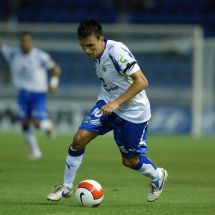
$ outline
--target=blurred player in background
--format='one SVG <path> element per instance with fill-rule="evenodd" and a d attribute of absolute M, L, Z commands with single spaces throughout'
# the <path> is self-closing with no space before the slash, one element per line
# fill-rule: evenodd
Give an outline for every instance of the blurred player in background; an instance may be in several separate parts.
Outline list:
<path fill-rule="evenodd" d="M 22 32 L 20 36 L 20 47 L 16 47 L 12 48 L 5 44 L 0 44 L 2 54 L 5 58 L 9 64 L 12 75 L 13 82 L 15 86 L 18 90 L 18 102 L 19 112 L 18 117 L 20 121 L 22 129 L 23 134 L 26 142 L 29 147 L 30 151 L 29 159 L 34 160 L 40 159 L 42 155 L 41 151 L 38 145 L 36 138 L 31 129 L 31 124 L 36 128 L 40 128 L 45 131 L 48 136 L 53 135 L 53 127 L 52 123 L 48 117 L 46 110 L 47 91 L 53 92 L 57 89 L 59 81 L 59 76 L 61 72 L 60 68 L 47 53 L 33 46 L 33 40 L 31 32 Z M 49 69 L 51 72 L 51 77 L 48 85 L 48 73 Z"/>
<path fill-rule="evenodd" d="M 59 185 L 46 197 L 50 200 L 56 201 L 70 194 L 77 171 L 81 165 L 86 145 L 92 140 L 98 136 L 113 130 L 115 140 L 121 153 L 123 164 L 137 171 L 141 174 L 151 178 L 147 199 L 150 203 L 154 201 L 161 195 L 167 175 L 167 170 L 158 167 L 145 155 L 147 151 L 146 136 L 148 121 L 151 117 L 150 104 L 144 89 L 148 86 L 147 80 L 138 65 L 133 55 L 130 51 L 123 43 L 105 39 L 103 33 L 102 26 L 96 21 L 92 19 L 87 19 L 80 23 L 77 31 L 79 42 L 84 51 L 89 57 L 95 61 L 96 73 L 101 83 L 101 90 L 97 102 L 88 114 L 82 123 L 79 129 L 75 135 L 72 143 L 69 148 L 65 166 L 64 181 L 63 185 Z"/>

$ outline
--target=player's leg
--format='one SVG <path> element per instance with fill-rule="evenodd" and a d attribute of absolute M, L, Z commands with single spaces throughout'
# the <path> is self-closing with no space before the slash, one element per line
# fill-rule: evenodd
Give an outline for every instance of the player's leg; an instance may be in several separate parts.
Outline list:
<path fill-rule="evenodd" d="M 19 119 L 22 130 L 23 135 L 26 143 L 27 144 L 30 151 L 29 159 L 31 160 L 35 160 L 40 159 L 41 155 L 42 155 L 38 144 L 35 136 L 31 129 L 30 121 L 31 113 L 31 108 L 28 99 L 28 92 L 22 90 L 19 92 L 18 99 L 18 106 L 19 110 L 18 119 Z"/>
<path fill-rule="evenodd" d="M 64 179 L 64 183 L 61 185 L 59 185 L 47 196 L 48 200 L 56 201 L 68 196 L 73 186 L 73 183 L 77 172 L 82 162 L 86 145 L 92 140 L 98 136 L 98 135 L 103 134 L 111 130 L 112 129 L 108 127 L 104 127 L 101 122 L 102 112 L 101 114 L 100 107 L 102 106 L 106 103 L 102 102 L 97 102 L 96 104 L 91 110 L 88 114 L 85 119 L 82 123 L 79 130 L 78 131 L 75 135 L 73 139 L 73 141 L 68 150 L 68 154 L 66 158 L 65 166 Z"/>
<path fill-rule="evenodd" d="M 46 102 L 47 98 L 47 94 L 45 93 L 32 93 L 32 124 L 33 124 L 35 128 L 39 128 L 44 131 L 47 135 L 48 137 L 52 138 L 54 135 L 54 129 L 52 121 L 48 118 L 47 110 L 47 106 Z"/>
<path fill-rule="evenodd" d="M 149 201 L 153 201 L 157 199 L 160 195 L 163 189 L 164 183 L 167 177 L 167 172 L 163 168 L 159 168 L 144 154 L 147 152 L 146 137 L 147 127 L 147 123 L 136 124 L 123 120 L 122 125 L 116 128 L 114 132 L 115 139 L 118 145 L 122 155 L 122 160 L 124 165 L 138 171 L 139 173 L 143 175 L 151 178 L 150 188 L 147 199 Z"/>
<path fill-rule="evenodd" d="M 122 163 L 126 166 L 139 171 L 141 174 L 151 178 L 153 180 L 157 180 L 161 178 L 162 176 L 162 171 L 158 168 L 157 167 L 149 158 L 144 155 L 136 155 L 134 156 L 129 158 L 122 156 Z M 131 154 L 130 156 L 132 156 Z"/>
<path fill-rule="evenodd" d="M 73 141 L 68 150 L 68 154 L 66 158 L 65 168 L 64 181 L 64 186 L 69 188 L 71 189 L 72 188 L 76 173 L 81 164 L 84 153 L 85 147 L 88 143 L 99 135 L 101 134 L 105 134 L 106 133 L 112 129 L 109 125 L 104 126 L 103 123 L 104 119 L 109 117 L 104 117 L 100 110 L 100 107 L 104 105 L 106 103 L 103 101 L 98 101 L 96 104 L 87 115 L 81 125 L 80 128 L 75 135 L 73 139 Z"/>
<path fill-rule="evenodd" d="M 138 155 L 140 156 L 135 156 L 131 158 L 122 157 L 123 163 L 126 166 L 138 171 L 141 175 L 144 175 L 151 178 L 151 182 L 149 185 L 149 189 L 147 199 L 150 202 L 152 202 L 159 198 L 163 190 L 164 184 L 168 176 L 168 174 L 166 170 L 162 168 L 157 167 L 149 158 L 144 155 Z"/>
<path fill-rule="evenodd" d="M 48 118 L 36 119 L 36 116 L 33 117 L 35 118 L 31 120 L 31 121 L 35 128 L 40 129 L 45 132 L 47 136 L 51 139 L 55 137 L 56 134 L 54 129 L 52 121 L 49 119 Z M 37 114 L 38 116 L 38 113 Z"/>
<path fill-rule="evenodd" d="M 57 201 L 64 197 L 68 197 L 72 189 L 74 180 L 77 172 L 82 162 L 83 156 L 84 156 L 85 146 L 93 139 L 99 135 L 98 133 L 86 131 L 86 130 L 79 129 L 77 133 L 75 135 L 73 139 L 73 141 L 68 150 L 68 154 L 66 158 L 65 164 L 64 179 L 64 183 L 61 185 L 56 186 L 54 189 L 47 197 L 48 200 Z"/>
<path fill-rule="evenodd" d="M 30 122 L 25 120 L 21 122 L 22 130 L 25 141 L 29 148 L 30 152 L 29 156 L 29 160 L 36 160 L 40 159 L 42 155 L 41 151 L 37 142 L 37 140 L 34 134 L 31 129 Z"/>
<path fill-rule="evenodd" d="M 88 143 L 99 135 L 99 133 L 92 132 L 80 129 L 79 129 L 77 133 L 75 135 L 73 139 L 73 141 L 68 150 L 68 154 L 66 158 L 65 166 L 64 179 L 64 186 L 70 188 L 70 190 L 73 186 L 73 184 L 76 174 L 76 173 L 80 166 L 81 165 L 84 154 L 85 148 Z"/>

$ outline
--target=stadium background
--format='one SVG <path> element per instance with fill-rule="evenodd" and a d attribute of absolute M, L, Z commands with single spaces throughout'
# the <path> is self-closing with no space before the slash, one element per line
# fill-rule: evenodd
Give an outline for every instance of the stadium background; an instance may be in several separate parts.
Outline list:
<path fill-rule="evenodd" d="M 48 51 L 61 66 L 63 70 L 59 91 L 54 95 L 49 95 L 49 113 L 60 133 L 54 140 L 50 140 L 42 133 L 37 133 L 37 137 L 43 153 L 42 159 L 36 162 L 27 162 L 27 150 L 15 116 L 16 110 L 16 91 L 11 83 L 7 65 L 0 54 L 0 210 L 0 214 L 7 215 L 119 215 L 158 215 L 213 215 L 215 210 L 215 176 L 214 171 L 215 161 L 214 156 L 215 146 L 214 142 L 215 120 L 214 99 L 215 63 L 215 1 L 211 0 L 70 0 L 0 0 L 0 41 L 13 45 L 17 45 L 18 33 L 23 30 L 32 30 L 36 45 Z M 145 201 L 149 181 L 132 170 L 122 167 L 118 150 L 114 143 L 113 137 L 108 135 L 100 137 L 87 147 L 84 160 L 76 179 L 75 184 L 85 179 L 91 178 L 100 182 L 105 190 L 105 198 L 100 207 L 91 209 L 78 207 L 73 197 L 56 203 L 47 202 L 46 197 L 54 184 L 61 183 L 67 150 L 72 137 L 71 132 L 75 131 L 84 114 L 94 102 L 96 98 L 99 84 L 95 75 L 93 62 L 84 55 L 78 44 L 75 33 L 78 21 L 87 17 L 94 17 L 103 23 L 107 37 L 125 42 L 135 55 L 147 77 L 150 85 L 147 90 L 152 106 L 152 116 L 148 138 L 149 151 L 147 155 L 157 164 L 167 169 L 170 176 L 165 186 L 164 192 L 159 200 L 151 205 Z M 200 139 L 188 135 L 203 135 Z"/>
<path fill-rule="evenodd" d="M 49 95 L 49 113 L 59 131 L 75 131 L 84 115 L 94 102 L 96 98 L 99 84 L 95 76 L 93 63 L 83 54 L 78 44 L 75 33 L 78 22 L 87 17 L 92 17 L 99 20 L 104 26 L 104 30 L 108 38 L 125 42 L 137 58 L 142 69 L 148 78 L 150 87 L 146 90 L 151 101 L 153 115 L 150 125 L 150 132 L 157 134 L 192 134 L 196 135 L 207 134 L 214 134 L 215 128 L 214 93 L 215 68 L 214 63 L 215 43 L 213 38 L 215 34 L 215 0 L 183 0 L 179 1 L 167 0 L 133 0 L 127 1 L 111 0 L 14 0 L 0 2 L 0 41 L 17 46 L 18 33 L 23 30 L 32 30 L 36 45 L 48 51 L 61 66 L 63 70 L 59 90 L 55 95 Z M 15 97 L 16 92 L 10 81 L 10 77 L 6 63 L 1 55 L 0 60 L 0 95 L 1 99 L 0 110 L 0 129 L 4 131 L 19 130 L 15 117 L 16 107 Z M 196 34 L 198 38 L 195 46 Z"/>

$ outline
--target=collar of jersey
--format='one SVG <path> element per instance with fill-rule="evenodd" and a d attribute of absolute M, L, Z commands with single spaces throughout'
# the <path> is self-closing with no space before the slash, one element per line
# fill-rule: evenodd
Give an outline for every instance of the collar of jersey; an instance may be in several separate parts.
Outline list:
<path fill-rule="evenodd" d="M 19 49 L 21 54 L 25 57 L 31 56 L 30 55 L 33 51 L 33 50 L 36 48 L 32 47 L 29 53 L 25 54 L 23 52 L 20 47 Z"/>

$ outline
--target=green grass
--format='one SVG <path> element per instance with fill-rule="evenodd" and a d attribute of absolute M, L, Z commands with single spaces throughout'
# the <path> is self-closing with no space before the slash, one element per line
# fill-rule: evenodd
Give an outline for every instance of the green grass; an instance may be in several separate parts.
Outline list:
<path fill-rule="evenodd" d="M 205 138 L 195 139 L 189 137 L 183 136 L 166 137 L 162 136 L 149 136 L 148 141 L 149 150 L 148 155 L 155 163 L 167 169 L 169 173 L 169 178 L 160 199 L 153 203 L 147 203 L 146 197 L 149 179 L 140 175 L 136 171 L 123 167 L 121 164 L 120 154 L 111 136 L 104 136 L 100 137 L 91 143 L 87 148 L 83 164 L 78 173 L 75 183 L 85 179 L 94 179 L 100 182 L 104 188 L 105 192 L 105 197 L 103 203 L 97 208 L 87 208 L 79 207 L 74 200 L 74 197 L 55 203 L 50 202 L 46 200 L 46 196 L 52 187 L 57 184 L 62 183 L 64 168 L 64 164 L 68 146 L 72 139 L 71 135 L 60 135 L 53 141 L 48 141 L 46 137 L 38 134 L 38 138 L 44 155 L 42 160 L 35 162 L 31 162 L 27 161 L 27 150 L 23 142 L 21 134 L 8 134 L 0 133 L 0 215 L 91 215 L 135 215 L 139 214 L 144 215 L 200 215 L 215 214 L 215 143 L 214 139 Z"/>

